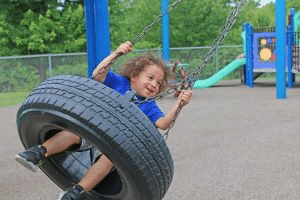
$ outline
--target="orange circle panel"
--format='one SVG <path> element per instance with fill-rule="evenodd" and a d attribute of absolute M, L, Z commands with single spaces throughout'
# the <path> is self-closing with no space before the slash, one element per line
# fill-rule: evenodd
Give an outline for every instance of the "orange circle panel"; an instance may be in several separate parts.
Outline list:
<path fill-rule="evenodd" d="M 263 48 L 260 52 L 260 57 L 261 59 L 266 61 L 270 59 L 272 54 L 271 50 L 268 48 Z"/>

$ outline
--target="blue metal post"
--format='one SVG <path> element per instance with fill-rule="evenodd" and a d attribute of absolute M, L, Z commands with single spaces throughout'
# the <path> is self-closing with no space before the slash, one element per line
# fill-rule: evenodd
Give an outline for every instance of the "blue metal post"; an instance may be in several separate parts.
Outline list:
<path fill-rule="evenodd" d="M 170 28 L 169 17 L 169 13 L 167 13 L 162 16 L 162 58 L 167 62 L 171 61 L 170 60 L 170 33 L 169 26 Z M 161 0 L 161 11 L 162 13 L 165 12 L 168 7 L 169 1 L 167 0 Z"/>
<path fill-rule="evenodd" d="M 291 20 L 291 24 L 292 28 L 291 33 L 292 31 L 291 42 L 291 68 L 292 70 L 293 62 L 293 48 L 295 43 L 294 34 L 295 30 L 294 32 L 295 28 L 295 9 L 293 8 L 291 8 L 290 12 Z M 292 85 L 292 87 L 295 81 L 296 77 L 295 73 L 291 73 Z"/>
<path fill-rule="evenodd" d="M 287 68 L 288 70 L 288 87 L 291 88 L 293 87 L 293 79 L 292 68 L 293 62 L 292 64 L 293 56 L 293 50 L 292 52 L 293 44 L 293 27 L 294 26 L 290 25 L 288 27 L 287 40 L 288 52 L 287 56 L 288 55 L 287 63 L 288 62 Z"/>
<path fill-rule="evenodd" d="M 86 24 L 87 46 L 88 70 L 88 76 L 91 77 L 94 69 L 96 68 L 97 64 L 110 54 L 110 36 L 109 29 L 108 4 L 108 0 L 100 0 L 102 1 L 94 0 L 85 0 L 85 10 Z"/>
<path fill-rule="evenodd" d="M 100 0 L 94 0 L 95 4 L 95 26 L 96 46 L 96 56 L 97 64 L 110 54 L 110 36 L 109 21 L 108 4 L 108 0 L 104 0 L 98 1 Z"/>
<path fill-rule="evenodd" d="M 95 24 L 94 5 L 94 0 L 85 0 L 85 19 L 87 43 L 87 50 L 88 70 L 88 77 L 91 77 L 94 67 L 97 65 L 96 60 L 96 50 L 95 44 L 96 46 L 95 37 L 95 28 L 94 24 Z"/>
<path fill-rule="evenodd" d="M 246 45 L 247 56 L 246 60 L 247 58 L 246 79 L 247 77 L 246 83 L 248 87 L 253 87 L 253 35 L 252 26 L 249 24 L 247 24 L 246 27 L 246 36 L 247 40 Z"/>
<path fill-rule="evenodd" d="M 285 76 L 286 66 L 285 58 L 286 52 L 286 34 L 285 15 L 286 17 L 285 9 L 285 5 L 286 1 L 284 0 L 276 0 L 276 58 L 277 56 L 276 65 L 276 95 L 277 99 L 282 99 L 286 98 L 286 74 Z"/>

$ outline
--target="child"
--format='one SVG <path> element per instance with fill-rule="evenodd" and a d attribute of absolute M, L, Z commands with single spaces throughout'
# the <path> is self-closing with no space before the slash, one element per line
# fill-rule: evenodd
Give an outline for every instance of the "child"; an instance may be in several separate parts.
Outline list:
<path fill-rule="evenodd" d="M 142 100 L 146 98 L 153 98 L 167 86 L 167 80 L 171 73 L 165 64 L 159 59 L 151 55 L 138 56 L 128 61 L 121 72 L 122 75 L 117 74 L 109 70 L 112 60 L 116 58 L 119 54 L 126 54 L 133 50 L 129 41 L 120 45 L 118 49 L 102 61 L 93 72 L 94 79 L 114 89 L 123 95 L 132 90 L 136 90 L 137 99 Z M 20 153 L 16 156 L 16 160 L 26 167 L 33 171 L 36 171 L 38 165 L 41 165 L 44 160 L 49 156 L 56 153 L 64 151 L 74 144 L 81 144 L 81 148 L 89 144 L 78 136 L 68 131 L 63 130 L 44 142 L 42 145 L 36 146 Z M 90 191 L 110 173 L 113 167 L 113 165 L 111 161 L 96 148 L 96 152 L 99 159 L 93 163 L 91 167 L 77 185 L 66 190 L 64 194 L 60 199 L 64 200 L 79 199 L 84 197 L 85 193 Z M 180 94 L 176 103 L 166 115 L 160 110 L 155 101 L 149 101 L 137 105 L 159 129 L 167 129 L 170 125 L 174 117 L 179 106 L 185 106 L 190 100 L 192 95 L 192 91 L 184 91 Z"/>

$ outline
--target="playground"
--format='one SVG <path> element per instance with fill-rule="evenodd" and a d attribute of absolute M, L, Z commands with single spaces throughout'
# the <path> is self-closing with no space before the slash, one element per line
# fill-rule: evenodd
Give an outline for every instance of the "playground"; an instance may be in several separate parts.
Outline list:
<path fill-rule="evenodd" d="M 225 24 L 224 28 L 199 66 L 188 77 L 183 71 L 181 81 L 178 85 L 194 88 L 192 102 L 182 110 L 171 133 L 165 149 L 165 142 L 154 125 L 139 117 L 140 112 L 134 112 L 136 108 L 128 102 L 134 102 L 132 91 L 125 95 L 115 94 L 99 84 L 85 78 L 62 79 L 65 84 L 55 78 L 45 82 L 30 95 L 20 109 L 17 118 L 18 131 L 15 124 L 16 114 L 21 105 L 0 108 L 1 124 L 4 130 L 1 138 L 3 142 L 1 154 L 1 173 L 2 181 L 0 193 L 2 199 L 56 199 L 62 190 L 57 185 L 65 189 L 77 182 L 89 167 L 83 163 L 91 156 L 88 152 L 84 158 L 75 157 L 81 153 L 76 152 L 59 155 L 55 158 L 50 157 L 40 167 L 44 172 L 33 174 L 20 167 L 12 158 L 26 147 L 37 145 L 59 131 L 66 129 L 91 142 L 112 160 L 116 171 L 105 177 L 115 185 L 112 192 L 108 192 L 100 186 L 87 194 L 89 199 L 99 199 L 98 194 L 108 199 L 194 199 L 300 199 L 299 185 L 300 173 L 299 143 L 300 137 L 297 131 L 298 109 L 300 83 L 295 80 L 299 61 L 295 51 L 298 37 L 294 35 L 294 11 L 291 11 L 291 20 L 288 27 L 280 27 L 283 23 L 276 23 L 276 31 L 253 31 L 250 24 L 243 24 L 245 42 L 243 46 L 244 54 L 229 63 L 209 78 L 204 80 L 199 80 L 202 70 L 215 53 L 229 31 L 242 7 L 242 3 L 238 3 Z M 89 77 L 96 64 L 109 52 L 109 41 L 102 41 L 103 33 L 99 33 L 95 25 L 87 25 Z M 177 99 L 170 95 L 161 99 L 154 96 L 162 110 L 168 111 Z M 242 69 L 243 80 L 222 80 L 238 68 Z M 255 81 L 257 77 L 266 72 L 276 72 L 276 79 Z M 163 59 L 168 61 L 169 46 L 163 48 Z M 112 65 L 123 54 L 119 52 L 108 64 Z M 142 37 L 138 36 L 127 44 L 132 46 Z M 114 173 L 118 175 L 111 181 L 109 176 Z M 103 52 L 98 52 L 103 46 L 107 46 Z M 181 109 L 180 105 L 176 112 L 176 118 Z M 163 8 L 168 12 L 176 6 L 175 2 L 170 10 Z M 114 183 L 121 182 L 121 189 Z M 173 156 L 169 157 L 169 149 Z M 98 15 L 92 13 L 89 17 Z M 173 176 L 173 162 L 175 171 Z M 49 178 L 57 183 L 52 183 Z M 103 185 L 108 182 L 102 181 Z M 283 46 L 288 48 L 277 48 Z"/>
<path fill-rule="evenodd" d="M 164 199 L 168 200 L 229 199 L 233 200 L 248 199 L 300 199 L 299 189 L 300 171 L 300 150 L 299 145 L 300 139 L 298 122 L 300 109 L 299 110 L 300 86 L 297 82 L 295 88 L 286 90 L 289 98 L 282 100 L 275 99 L 275 81 L 258 81 L 255 88 L 248 88 L 242 85 L 238 79 L 234 81 L 223 81 L 215 87 L 202 89 L 193 89 L 194 94 L 192 102 L 183 110 L 170 134 L 167 143 L 173 156 L 175 172 L 172 183 Z M 2 200 L 53 200 L 61 190 L 40 170 L 36 173 L 32 173 L 18 164 L 13 158 L 16 153 L 24 149 L 18 137 L 15 121 L 17 111 L 20 106 L 0 107 L 0 120 L 2 131 L 0 138 L 2 142 L 0 154 L 1 164 L 0 176 L 1 180 L 0 195 Z M 165 110 L 171 106 L 175 100 L 171 95 L 159 101 L 159 105 Z"/>

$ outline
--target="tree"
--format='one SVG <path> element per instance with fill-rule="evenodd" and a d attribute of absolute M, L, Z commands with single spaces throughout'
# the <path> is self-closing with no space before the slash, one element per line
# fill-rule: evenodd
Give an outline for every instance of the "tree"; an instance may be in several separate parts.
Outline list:
<path fill-rule="evenodd" d="M 54 0 L 2 0 L 0 10 L 0 55 L 30 54 L 45 53 L 73 52 L 84 51 L 86 47 L 85 26 L 85 21 L 83 5 L 84 0 L 66 0 L 62 1 Z M 171 47 L 206 46 L 211 45 L 214 40 L 218 35 L 228 16 L 232 8 L 232 4 L 231 0 L 218 0 L 214 1 L 208 0 L 189 0 L 181 2 L 170 14 L 170 31 Z M 121 43 L 134 38 L 161 13 L 161 0 L 109 0 L 109 11 L 111 44 L 113 50 Z M 235 24 L 223 44 L 241 44 L 241 38 L 242 24 L 249 21 L 254 27 L 265 26 L 274 26 L 275 21 L 274 4 L 271 3 L 261 8 L 258 0 L 247 0 L 243 9 Z M 153 48 L 161 47 L 161 23 L 154 25 L 151 31 L 140 40 L 135 46 L 136 49 Z M 287 9 L 294 7 L 297 9 L 300 5 L 299 1 L 287 0 Z M 171 5 L 175 0 L 170 0 Z"/>
<path fill-rule="evenodd" d="M 55 9 L 49 9 L 45 15 L 40 14 L 37 18 L 36 14 L 33 11 L 29 10 L 21 21 L 20 23 L 22 31 L 16 37 L 16 42 L 19 47 L 23 47 L 23 51 L 27 54 L 50 53 L 75 52 L 81 51 L 85 51 L 86 42 L 85 35 L 85 28 L 83 7 L 80 5 L 75 9 L 71 7 L 66 9 L 63 13 Z"/>
<path fill-rule="evenodd" d="M 222 26 L 228 14 L 229 9 L 228 0 L 219 0 L 215 2 L 208 0 L 204 0 L 200 1 L 196 0 L 188 0 L 190 1 L 185 1 L 178 5 L 170 14 L 170 21 L 171 47 L 193 46 L 210 45 L 219 32 L 220 27 Z M 109 4 L 114 5 L 119 4 L 119 8 L 122 6 L 122 12 L 117 13 L 114 9 L 110 9 L 111 35 L 113 47 L 117 45 L 121 42 L 132 39 L 148 25 L 151 23 L 156 16 L 160 15 L 161 9 L 160 0 L 134 0 L 126 2 L 127 8 L 123 1 L 116 0 Z M 158 24 L 141 40 L 136 44 L 135 48 L 150 48 L 161 47 L 161 24 Z M 170 0 L 170 4 L 174 2 Z"/>
<path fill-rule="evenodd" d="M 134 39 L 139 33 L 143 31 L 145 27 L 151 23 L 154 19 L 154 18 L 160 14 L 160 0 L 125 0 L 123 1 L 117 0 L 110 1 L 110 6 L 109 10 L 110 14 L 110 28 L 112 48 L 116 48 L 121 42 Z M 135 45 L 135 48 L 151 48 L 160 47 L 161 40 L 160 31 L 160 24 L 158 24 L 146 35 Z"/>
<path fill-rule="evenodd" d="M 232 29 L 229 33 L 227 38 L 225 42 L 225 44 L 237 45 L 241 45 L 242 43 L 241 36 L 243 23 L 247 22 L 251 24 L 255 27 L 269 27 L 274 26 L 274 8 L 273 4 L 268 4 L 268 5 L 261 8 L 259 8 L 259 4 L 260 5 L 257 1 L 253 0 L 248 0 L 245 4 L 239 16 L 238 17 L 236 22 Z"/>
<path fill-rule="evenodd" d="M 21 20 L 23 19 L 24 15 L 28 10 L 32 10 L 35 14 L 36 13 L 44 15 L 47 11 L 49 9 L 56 8 L 60 5 L 58 1 L 56 0 L 1 0 L 1 5 L 0 10 L 4 11 L 7 13 L 6 18 L 7 22 L 14 25 L 19 25 Z"/>
<path fill-rule="evenodd" d="M 188 1 L 184 1 L 174 13 L 172 13 L 171 20 L 171 41 L 172 47 L 189 46 L 206 46 L 211 44 L 213 40 L 217 37 L 221 28 L 224 24 L 229 12 L 230 8 L 227 0 L 216 0 L 218 1 L 204 0 L 200 1 L 196 0 L 192 0 Z"/>
<path fill-rule="evenodd" d="M 286 0 L 286 8 L 287 12 L 290 11 L 291 8 L 295 8 L 295 11 L 298 12 L 300 11 L 300 1 L 292 0 Z"/>
<path fill-rule="evenodd" d="M 59 33 L 61 35 L 56 38 L 59 39 L 63 38 L 63 41 L 60 43 L 61 45 L 60 49 L 64 52 L 84 52 L 86 49 L 86 42 L 85 25 L 85 21 L 84 10 L 83 6 L 79 4 L 77 7 L 71 8 L 73 7 L 68 7 L 63 13 L 60 18 L 59 23 L 62 28 L 63 26 L 63 34 Z"/>

